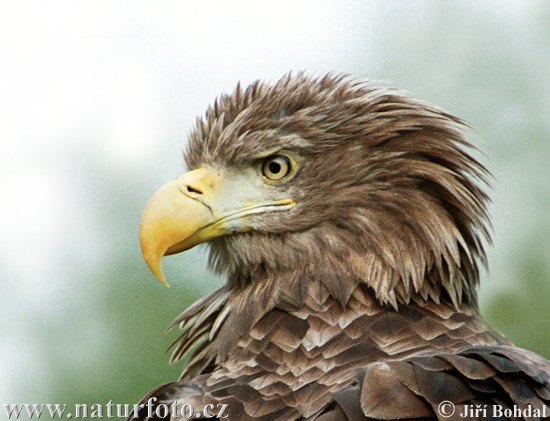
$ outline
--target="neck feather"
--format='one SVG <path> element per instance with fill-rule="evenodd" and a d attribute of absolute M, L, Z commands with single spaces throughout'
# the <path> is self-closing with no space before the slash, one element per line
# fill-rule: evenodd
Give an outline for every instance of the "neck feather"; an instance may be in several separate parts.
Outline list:
<path fill-rule="evenodd" d="M 215 363 L 225 360 L 240 340 L 248 338 L 259 321 L 272 311 L 277 310 L 295 314 L 304 311 L 315 312 L 327 305 L 336 306 L 343 318 L 349 312 L 357 312 L 357 304 L 351 305 L 359 299 L 363 304 L 360 310 L 368 315 L 388 311 L 406 319 L 411 307 L 423 308 L 430 313 L 435 312 L 439 318 L 444 319 L 458 310 L 449 297 L 438 302 L 423 299 L 420 294 L 412 297 L 409 304 L 384 305 L 379 302 L 373 289 L 360 276 L 366 270 L 373 276 L 385 276 L 381 269 L 366 269 L 352 257 L 347 261 L 326 257 L 324 264 L 310 264 L 291 271 L 272 272 L 258 270 L 253 275 L 255 279 L 243 279 L 234 275 L 225 286 L 191 306 L 174 321 L 172 326 L 179 326 L 182 332 L 175 344 L 172 363 L 190 355 L 190 361 L 182 376 L 186 377 L 210 371 Z M 462 303 L 457 314 L 466 314 L 470 317 L 477 317 L 477 307 L 475 303 Z M 316 306 L 311 302 L 319 304 L 318 310 Z"/>

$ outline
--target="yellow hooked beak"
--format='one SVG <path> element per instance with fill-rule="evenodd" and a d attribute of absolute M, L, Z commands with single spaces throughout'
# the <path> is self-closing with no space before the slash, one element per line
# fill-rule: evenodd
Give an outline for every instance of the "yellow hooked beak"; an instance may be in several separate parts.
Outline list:
<path fill-rule="evenodd" d="M 295 205 L 294 201 L 290 199 L 262 201 L 261 187 L 250 181 L 250 177 L 222 177 L 221 173 L 209 168 L 201 168 L 189 172 L 165 185 L 154 194 L 146 205 L 140 224 L 140 240 L 143 257 L 151 271 L 164 285 L 168 286 L 161 267 L 162 257 L 188 250 L 196 245 L 222 235 L 250 230 L 246 216 L 270 211 L 287 209 Z"/>

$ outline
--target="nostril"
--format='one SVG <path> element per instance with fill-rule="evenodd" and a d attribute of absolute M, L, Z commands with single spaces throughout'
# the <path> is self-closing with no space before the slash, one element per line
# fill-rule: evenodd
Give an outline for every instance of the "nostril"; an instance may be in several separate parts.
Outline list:
<path fill-rule="evenodd" d="M 202 191 L 190 185 L 186 185 L 186 188 L 187 192 L 191 193 L 200 194 L 202 195 L 203 193 Z"/>

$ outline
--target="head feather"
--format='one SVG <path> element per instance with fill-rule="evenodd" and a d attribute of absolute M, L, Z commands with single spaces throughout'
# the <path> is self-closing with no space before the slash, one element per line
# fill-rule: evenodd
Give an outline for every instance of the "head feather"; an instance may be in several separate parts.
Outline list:
<path fill-rule="evenodd" d="M 244 90 L 239 85 L 231 95 L 223 95 L 214 102 L 192 132 L 185 153 L 186 162 L 191 169 L 206 165 L 232 166 L 245 165 L 259 153 L 278 147 L 299 157 L 300 168 L 288 188 L 298 200 L 298 205 L 288 213 L 252 232 L 217 238 L 211 242 L 211 263 L 216 270 L 229 273 L 232 285 L 240 287 L 277 273 L 311 272 L 311 268 L 323 266 L 323 272 L 338 271 L 338 276 L 326 277 L 327 288 L 345 301 L 350 289 L 361 283 L 369 286 L 381 303 L 396 306 L 411 300 L 448 301 L 459 307 L 462 302 L 475 303 L 480 263 L 485 261 L 484 240 L 490 240 L 487 207 L 488 198 L 483 189 L 487 182 L 488 172 L 471 154 L 474 148 L 467 139 L 468 127 L 463 121 L 437 108 L 406 96 L 397 91 L 345 76 L 329 74 L 317 79 L 301 73 L 295 75 L 289 74 L 273 84 L 257 81 Z"/>

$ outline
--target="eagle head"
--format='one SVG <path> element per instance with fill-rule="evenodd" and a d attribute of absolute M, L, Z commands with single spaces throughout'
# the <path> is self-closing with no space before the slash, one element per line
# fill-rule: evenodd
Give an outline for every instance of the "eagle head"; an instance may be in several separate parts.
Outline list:
<path fill-rule="evenodd" d="M 185 158 L 190 171 L 161 188 L 147 204 L 141 224 L 141 244 L 144 257 L 153 273 L 165 283 L 161 268 L 162 256 L 181 252 L 206 241 L 210 246 L 210 264 L 217 272 L 226 272 L 235 287 L 257 282 L 272 272 L 291 274 L 298 270 L 305 274 L 337 267 L 342 279 L 334 280 L 334 290 L 363 283 L 367 285 L 381 303 L 396 306 L 414 300 L 450 301 L 457 307 L 463 302 L 475 303 L 480 261 L 484 262 L 483 236 L 488 239 L 487 197 L 483 190 L 487 175 L 485 168 L 471 156 L 465 123 L 439 109 L 389 89 L 345 76 L 327 75 L 318 79 L 299 74 L 287 75 L 272 85 L 257 81 L 244 90 L 239 86 L 229 95 L 222 95 L 197 122 L 187 144 Z"/>

